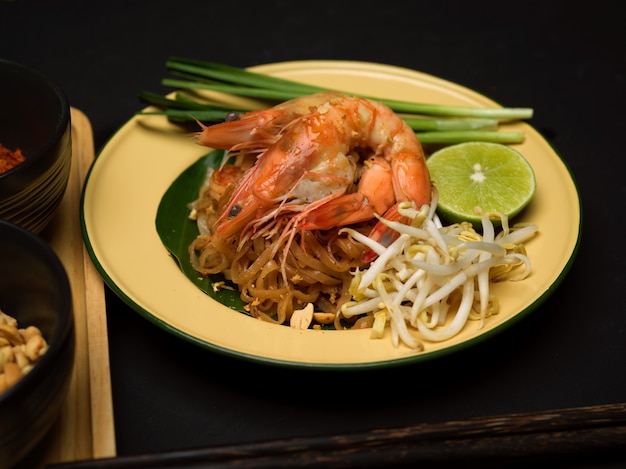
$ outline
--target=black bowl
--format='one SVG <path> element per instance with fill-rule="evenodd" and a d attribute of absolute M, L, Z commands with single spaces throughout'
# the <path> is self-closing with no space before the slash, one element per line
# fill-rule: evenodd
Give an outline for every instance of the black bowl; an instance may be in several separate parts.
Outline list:
<path fill-rule="evenodd" d="M 0 144 L 12 151 L 20 148 L 25 158 L 24 162 L 0 175 L 0 218 L 10 221 L 38 233 L 45 227 L 54 215 L 63 197 L 69 178 L 71 163 L 71 137 L 70 106 L 62 89 L 40 72 L 24 65 L 0 59 Z"/>
<path fill-rule="evenodd" d="M 32 325 L 38 327 L 48 344 L 48 349 L 28 372 L 13 386 L 0 393 L 0 468 L 4 469 L 15 465 L 37 446 L 58 418 L 67 394 L 74 363 L 75 341 L 71 286 L 63 265 L 52 248 L 37 235 L 24 228 L 0 219 L 0 310 L 17 320 L 19 329 Z"/>

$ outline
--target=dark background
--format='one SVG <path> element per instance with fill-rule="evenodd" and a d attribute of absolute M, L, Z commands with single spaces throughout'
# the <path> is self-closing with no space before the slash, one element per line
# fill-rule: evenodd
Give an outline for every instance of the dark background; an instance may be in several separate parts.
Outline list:
<path fill-rule="evenodd" d="M 105 2 L 0 0 L 0 57 L 36 67 L 63 86 L 71 104 L 86 113 L 92 123 L 96 150 L 143 105 L 135 98 L 141 89 L 165 94 L 173 90 L 160 86 L 168 56 L 182 56 L 243 67 L 288 60 L 333 59 L 379 62 L 419 70 L 469 87 L 508 107 L 532 107 L 536 111 L 531 122 L 559 152 L 571 170 L 579 188 L 583 210 L 582 243 L 572 268 L 555 293 L 535 312 L 513 328 L 465 352 L 423 364 L 384 371 L 328 373 L 271 368 L 216 355 L 175 338 L 145 320 L 107 291 L 110 354 L 118 455 L 126 455 L 275 438 L 358 431 L 402 425 L 626 401 L 625 274 L 624 155 L 626 62 L 626 34 L 622 15 L 606 1 L 477 1 L 373 1 L 263 2 L 164 0 L 147 2 L 111 0 Z"/>

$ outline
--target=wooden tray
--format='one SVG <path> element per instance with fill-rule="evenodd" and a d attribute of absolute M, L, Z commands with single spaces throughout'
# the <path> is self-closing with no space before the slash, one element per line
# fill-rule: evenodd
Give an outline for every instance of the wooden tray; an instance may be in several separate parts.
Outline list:
<path fill-rule="evenodd" d="M 68 395 L 60 417 L 40 446 L 24 463 L 28 467 L 42 467 L 47 464 L 115 456 L 116 452 L 108 350 L 107 324 L 103 281 L 91 261 L 84 247 L 80 225 L 79 208 L 82 187 L 85 177 L 94 158 L 93 134 L 90 122 L 82 111 L 72 108 L 71 112 L 72 142 L 72 165 L 69 183 L 58 212 L 41 236 L 49 242 L 64 264 L 72 287 L 76 332 L 76 359 Z"/>
<path fill-rule="evenodd" d="M 82 182 L 94 157 L 90 124 L 84 114 L 74 109 L 72 115 L 74 164 L 71 181 L 60 212 L 46 233 L 51 244 L 64 262 L 72 283 L 77 327 L 77 360 L 69 396 L 63 414 L 52 431 L 46 448 L 44 463 L 56 469 L 150 468 L 157 467 L 179 468 L 216 467 L 325 467 L 329 466 L 359 467 L 365 459 L 373 466 L 383 466 L 393 463 L 409 463 L 440 467 L 468 466 L 479 467 L 520 463 L 577 461 L 584 457 L 594 461 L 624 457 L 626 432 L 626 403 L 505 415 L 457 421 L 417 424 L 412 426 L 378 429 L 362 433 L 288 439 L 201 448 L 144 455 L 116 456 L 108 354 L 106 315 L 102 280 L 84 249 L 78 213 Z M 38 467 L 32 464 L 23 468 Z"/>

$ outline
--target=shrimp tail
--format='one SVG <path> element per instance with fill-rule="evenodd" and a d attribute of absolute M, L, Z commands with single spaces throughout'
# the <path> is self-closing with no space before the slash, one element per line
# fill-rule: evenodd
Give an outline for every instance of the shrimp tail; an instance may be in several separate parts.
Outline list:
<path fill-rule="evenodd" d="M 400 235 L 398 231 L 391 229 L 381 221 L 378 221 L 369 233 L 368 237 L 386 247 L 390 246 Z M 409 224 L 411 220 L 407 217 L 402 215 L 398 212 L 398 204 L 395 204 L 385 212 L 382 218 L 404 224 Z M 368 250 L 363 253 L 362 258 L 363 261 L 369 263 L 373 261 L 378 256 L 373 250 Z"/>
<path fill-rule="evenodd" d="M 369 204 L 365 196 L 360 193 L 350 193 L 338 197 L 303 213 L 307 220 L 299 225 L 298 228 L 304 230 L 328 229 L 339 226 L 357 223 L 372 219 L 374 215 L 373 207 Z"/>

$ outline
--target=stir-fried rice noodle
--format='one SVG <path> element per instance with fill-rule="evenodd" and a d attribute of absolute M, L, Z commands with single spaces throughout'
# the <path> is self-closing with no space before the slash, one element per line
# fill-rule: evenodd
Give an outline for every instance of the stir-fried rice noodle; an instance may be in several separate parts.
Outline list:
<path fill-rule="evenodd" d="M 367 265 L 361 260 L 363 252 L 362 244 L 338 228 L 328 230 L 298 231 L 291 243 L 282 234 L 290 217 L 279 217 L 273 221 L 272 229 L 259 236 L 252 236 L 244 240 L 233 238 L 225 240 L 211 236 L 210 229 L 221 210 L 230 193 L 226 193 L 218 200 L 212 197 L 210 191 L 204 187 L 198 200 L 193 203 L 193 215 L 197 220 L 200 234 L 189 247 L 190 258 L 193 266 L 198 272 L 206 276 L 220 274 L 237 285 L 248 312 L 255 317 L 280 324 L 289 324 L 294 312 L 303 308 L 309 303 L 313 304 L 318 323 L 334 323 L 336 328 L 348 328 L 364 322 L 356 318 L 344 319 L 340 313 L 340 306 L 351 298 L 349 286 L 353 278 L 352 272 Z"/>
<path fill-rule="evenodd" d="M 252 316 L 279 324 L 289 324 L 293 327 L 318 327 L 322 324 L 333 324 L 336 329 L 372 327 L 371 338 L 381 338 L 388 326 L 393 346 L 402 344 L 421 351 L 424 341 L 443 341 L 458 334 L 469 320 L 477 320 L 480 328 L 489 315 L 498 313 L 498 300 L 489 289 L 493 282 L 505 280 L 521 280 L 530 274 L 530 262 L 523 244 L 537 232 L 537 225 L 509 227 L 507 217 L 501 216 L 501 231 L 496 234 L 494 226 L 487 216 L 483 218 L 481 235 L 468 222 L 442 226 L 435 212 L 436 192 L 431 204 L 416 210 L 408 203 L 400 204 L 399 212 L 414 221 L 411 225 L 383 220 L 386 225 L 401 234 L 388 248 L 367 237 L 371 224 L 324 230 L 298 231 L 291 243 L 282 234 L 289 217 L 278 217 L 263 235 L 223 240 L 213 237 L 210 229 L 230 194 L 226 192 L 218 198 L 213 197 L 207 187 L 203 187 L 199 198 L 191 205 L 201 233 L 189 247 L 191 262 L 197 271 L 206 276 L 220 274 L 237 285 L 247 309 Z M 379 255 L 369 266 L 361 259 L 366 248 Z"/>

